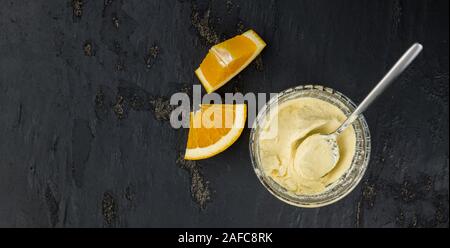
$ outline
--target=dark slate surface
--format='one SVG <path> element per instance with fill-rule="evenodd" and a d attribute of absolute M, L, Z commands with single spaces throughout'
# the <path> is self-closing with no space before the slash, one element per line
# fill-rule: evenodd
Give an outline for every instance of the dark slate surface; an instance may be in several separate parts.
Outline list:
<path fill-rule="evenodd" d="M 67 0 L 27 1 L 0 0 L 0 227 L 345 227 L 449 227 L 449 211 L 449 116 L 449 24 L 448 1 L 388 0 L 354 0 L 254 1 L 240 0 L 223 1 Z M 425 50 L 414 64 L 366 114 L 373 138 L 372 160 L 363 181 L 349 196 L 337 203 L 320 209 L 300 209 L 285 204 L 272 197 L 259 183 L 253 173 L 247 148 L 249 130 L 229 149 L 216 157 L 196 163 L 186 163 L 178 159 L 184 148 L 187 130 L 173 130 L 167 120 L 171 109 L 167 101 L 174 92 L 191 90 L 192 85 L 199 83 L 193 73 L 212 43 L 231 37 L 247 28 L 253 28 L 267 41 L 268 46 L 260 59 L 218 92 L 278 92 L 289 87 L 310 82 L 324 84 L 340 91 L 359 102 L 407 47 L 416 41 L 423 42 Z"/>

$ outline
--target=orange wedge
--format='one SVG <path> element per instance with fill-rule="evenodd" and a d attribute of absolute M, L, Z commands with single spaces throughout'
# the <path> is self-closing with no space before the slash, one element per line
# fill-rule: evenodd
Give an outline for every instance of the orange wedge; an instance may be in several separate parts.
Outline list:
<path fill-rule="evenodd" d="M 233 144 L 240 136 L 244 128 L 246 120 L 247 109 L 245 104 L 212 104 L 208 105 L 201 105 L 200 109 L 195 112 L 191 112 L 190 119 L 190 126 L 185 156 L 185 160 L 198 160 L 211 157 L 225 150 Z"/>
<path fill-rule="evenodd" d="M 267 45 L 252 29 L 242 34 L 234 37 L 212 47 L 202 62 L 199 68 L 195 72 L 197 76 L 205 88 L 208 93 L 210 93 L 218 89 L 230 80 L 246 67 L 262 50 Z"/>

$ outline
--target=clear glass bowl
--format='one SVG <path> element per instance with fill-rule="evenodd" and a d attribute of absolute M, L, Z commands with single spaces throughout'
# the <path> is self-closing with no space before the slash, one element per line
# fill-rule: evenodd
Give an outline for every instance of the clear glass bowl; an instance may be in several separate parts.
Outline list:
<path fill-rule="evenodd" d="M 341 199 L 351 192 L 358 184 L 361 180 L 365 172 L 369 162 L 371 147 L 370 132 L 365 118 L 361 115 L 353 124 L 356 136 L 356 148 L 352 163 L 348 171 L 335 182 L 327 186 L 325 191 L 321 193 L 312 195 L 298 195 L 288 191 L 277 183 L 271 178 L 265 174 L 260 161 L 258 139 L 261 127 L 265 125 L 266 116 L 270 113 L 272 107 L 287 101 L 303 97 L 311 97 L 323 100 L 336 106 L 344 112 L 348 116 L 353 112 L 356 106 L 351 100 L 344 95 L 332 89 L 318 85 L 306 85 L 287 89 L 271 99 L 259 112 L 257 117 L 254 122 L 250 135 L 250 140 L 249 145 L 252 163 L 255 172 L 258 178 L 267 190 L 279 199 L 289 204 L 300 207 L 311 208 L 319 207 L 331 204 Z"/>

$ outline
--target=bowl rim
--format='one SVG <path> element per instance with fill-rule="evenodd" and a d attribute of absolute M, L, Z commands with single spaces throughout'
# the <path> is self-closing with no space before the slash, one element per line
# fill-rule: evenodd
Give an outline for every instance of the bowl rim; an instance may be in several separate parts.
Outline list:
<path fill-rule="evenodd" d="M 359 184 L 364 176 L 370 161 L 371 147 L 371 134 L 366 119 L 362 113 L 358 118 L 358 120 L 361 124 L 364 134 L 365 141 L 364 146 L 364 155 L 362 167 L 355 181 L 344 192 L 329 200 L 316 203 L 304 203 L 295 201 L 295 202 L 286 197 L 285 194 L 271 187 L 264 179 L 268 178 L 261 169 L 255 152 L 253 148 L 254 144 L 257 126 L 260 119 L 264 117 L 267 112 L 267 109 L 276 101 L 281 97 L 289 94 L 293 94 L 300 91 L 319 91 L 326 92 L 332 95 L 336 95 L 342 99 L 337 99 L 352 111 L 358 106 L 349 98 L 340 92 L 328 87 L 323 86 L 319 84 L 306 84 L 304 85 L 300 85 L 288 88 L 280 92 L 270 99 L 259 111 L 252 125 L 249 137 L 249 148 L 252 167 L 260 183 L 274 196 L 278 199 L 286 203 L 297 207 L 306 208 L 318 208 L 332 204 L 344 198 L 352 192 Z M 354 162 L 355 158 L 353 158 L 352 165 Z M 315 197 L 313 195 L 309 196 L 307 197 Z M 342 100 L 346 100 L 345 104 Z"/>

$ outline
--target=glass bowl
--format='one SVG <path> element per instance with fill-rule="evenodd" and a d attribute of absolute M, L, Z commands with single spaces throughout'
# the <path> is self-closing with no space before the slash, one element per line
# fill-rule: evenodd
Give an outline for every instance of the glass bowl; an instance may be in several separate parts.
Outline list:
<path fill-rule="evenodd" d="M 265 126 L 266 117 L 276 105 L 294 99 L 305 97 L 311 97 L 323 100 L 336 106 L 344 112 L 348 116 L 353 112 L 356 106 L 348 97 L 330 88 L 318 85 L 304 85 L 290 88 L 278 94 L 267 102 L 264 107 L 260 110 L 254 122 L 250 135 L 249 149 L 253 168 L 258 178 L 265 188 L 277 198 L 289 204 L 300 207 L 311 208 L 319 207 L 331 204 L 341 199 L 350 193 L 358 184 L 361 180 L 369 163 L 371 148 L 370 132 L 366 120 L 362 114 L 352 125 L 355 131 L 356 139 L 356 147 L 354 156 L 350 168 L 335 182 L 327 186 L 325 190 L 321 193 L 310 195 L 299 195 L 288 191 L 264 173 L 260 160 L 258 140 L 261 127 Z"/>

